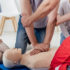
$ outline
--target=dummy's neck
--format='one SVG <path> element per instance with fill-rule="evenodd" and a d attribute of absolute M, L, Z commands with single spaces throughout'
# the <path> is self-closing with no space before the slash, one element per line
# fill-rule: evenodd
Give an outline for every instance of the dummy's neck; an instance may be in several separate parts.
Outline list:
<path fill-rule="evenodd" d="M 24 55 L 21 56 L 20 65 L 24 65 L 25 61 L 25 59 Z"/>
<path fill-rule="evenodd" d="M 28 63 L 28 55 L 27 54 L 23 54 L 21 58 L 20 64 L 23 65 L 27 65 Z"/>

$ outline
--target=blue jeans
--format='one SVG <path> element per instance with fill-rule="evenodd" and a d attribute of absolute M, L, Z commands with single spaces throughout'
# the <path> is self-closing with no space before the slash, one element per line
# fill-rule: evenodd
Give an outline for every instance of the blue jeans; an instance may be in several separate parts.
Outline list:
<path fill-rule="evenodd" d="M 27 43 L 29 43 L 30 42 L 24 27 L 22 25 L 21 21 L 21 17 L 20 17 L 18 25 L 18 28 L 16 41 L 15 48 L 21 48 L 22 50 L 23 55 L 26 51 L 27 45 Z M 35 28 L 34 30 L 36 38 L 38 42 L 38 43 L 42 43 L 44 39 L 46 32 L 46 28 L 43 28 L 39 29 Z"/>
<path fill-rule="evenodd" d="M 61 32 L 61 36 L 60 45 L 62 43 L 65 38 L 65 37 Z"/>

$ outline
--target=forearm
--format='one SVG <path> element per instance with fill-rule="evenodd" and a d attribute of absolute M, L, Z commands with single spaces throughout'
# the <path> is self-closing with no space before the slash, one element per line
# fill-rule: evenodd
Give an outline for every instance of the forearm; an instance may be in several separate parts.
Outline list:
<path fill-rule="evenodd" d="M 31 27 L 27 27 L 25 28 L 29 39 L 33 47 L 34 46 L 35 47 L 37 43 L 37 41 L 35 35 L 33 26 Z"/>
<path fill-rule="evenodd" d="M 43 2 L 42 3 L 33 15 L 31 15 L 32 21 L 33 23 L 33 21 L 37 21 L 37 20 L 46 16 L 52 11 L 50 10 L 53 10 L 59 2 L 59 0 L 53 0 L 53 3 L 52 0 L 43 0 Z"/>
<path fill-rule="evenodd" d="M 50 44 L 50 42 L 52 38 L 54 32 L 56 21 L 57 14 L 58 6 L 48 15 L 48 22 L 46 31 L 46 35 L 45 38 L 44 43 L 49 44 Z"/>
<path fill-rule="evenodd" d="M 61 15 L 58 21 L 57 19 L 57 23 L 63 23 L 67 21 L 70 21 L 70 13 L 67 14 L 62 16 Z"/>
<path fill-rule="evenodd" d="M 55 22 L 51 23 L 53 24 L 50 23 L 47 25 L 46 34 L 44 41 L 44 43 L 50 45 L 50 42 L 52 38 L 54 32 L 55 26 Z"/>
<path fill-rule="evenodd" d="M 21 6 L 22 12 L 22 16 L 27 15 L 25 16 L 30 16 L 32 13 L 31 5 L 30 4 L 30 0 L 21 0 Z M 37 42 L 36 38 L 34 34 L 34 29 L 32 24 L 30 27 L 25 27 L 26 32 L 32 45 L 34 46 Z"/>
<path fill-rule="evenodd" d="M 21 15 L 31 15 L 32 13 L 32 11 L 30 5 L 30 0 L 20 0 L 21 10 Z"/>

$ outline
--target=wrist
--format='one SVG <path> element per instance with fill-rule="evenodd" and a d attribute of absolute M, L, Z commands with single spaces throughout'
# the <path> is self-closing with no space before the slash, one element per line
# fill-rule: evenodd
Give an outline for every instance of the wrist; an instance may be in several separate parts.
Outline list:
<path fill-rule="evenodd" d="M 38 15 L 39 14 L 35 13 L 30 16 L 30 17 L 32 21 L 32 23 L 38 20 Z"/>
<path fill-rule="evenodd" d="M 36 47 L 38 43 L 35 43 L 31 45 L 34 47 Z"/>
<path fill-rule="evenodd" d="M 44 42 L 45 45 L 50 45 L 50 43 L 48 43 Z"/>
<path fill-rule="evenodd" d="M 31 16 L 27 13 L 21 13 L 21 16 Z"/>

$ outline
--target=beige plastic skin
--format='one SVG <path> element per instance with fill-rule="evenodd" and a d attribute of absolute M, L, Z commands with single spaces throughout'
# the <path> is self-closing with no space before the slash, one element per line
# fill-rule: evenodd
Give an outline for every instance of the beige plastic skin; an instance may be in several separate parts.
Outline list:
<path fill-rule="evenodd" d="M 8 60 L 12 62 L 12 64 L 14 64 L 15 63 L 17 65 L 17 64 L 19 61 L 21 62 L 19 63 L 20 65 L 26 65 L 27 67 L 30 67 L 30 68 L 49 68 L 50 67 L 50 64 L 53 58 L 55 53 L 57 49 L 57 48 L 51 48 L 48 52 L 43 52 L 32 56 L 30 54 L 29 52 L 25 54 L 21 54 L 21 50 L 20 49 L 9 49 L 9 50 L 6 50 L 6 52 L 4 53 L 3 57 L 5 57 L 5 60 L 2 61 L 5 62 L 4 65 L 6 65 L 6 67 L 8 67 L 9 68 L 9 66 L 7 66 L 7 64 L 9 64 L 9 62 L 5 61 Z M 7 63 L 5 64 L 5 63 Z M 13 65 L 12 66 L 13 66 Z"/>

